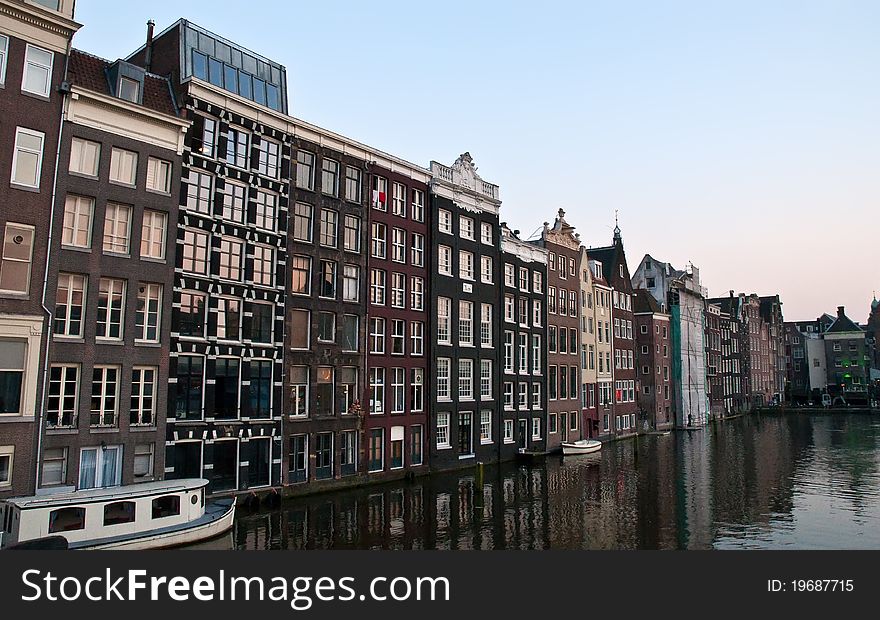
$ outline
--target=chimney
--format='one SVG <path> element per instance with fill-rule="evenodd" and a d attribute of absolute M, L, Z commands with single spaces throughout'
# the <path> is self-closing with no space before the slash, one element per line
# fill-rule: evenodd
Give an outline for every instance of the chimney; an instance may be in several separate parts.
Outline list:
<path fill-rule="evenodd" d="M 843 318 L 845 314 L 844 311 L 845 306 L 838 306 L 837 311 L 838 318 Z"/>
<path fill-rule="evenodd" d="M 144 67 L 146 72 L 151 72 L 152 57 L 153 49 L 153 39 L 155 23 L 152 19 L 147 22 L 147 34 L 145 48 L 145 56 Z"/>

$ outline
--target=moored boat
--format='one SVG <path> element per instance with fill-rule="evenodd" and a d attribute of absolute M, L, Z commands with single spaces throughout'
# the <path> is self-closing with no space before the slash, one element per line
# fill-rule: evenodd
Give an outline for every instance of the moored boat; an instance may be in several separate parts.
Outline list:
<path fill-rule="evenodd" d="M 0 546 L 7 547 L 52 536 L 64 536 L 70 549 L 117 549 L 134 550 L 163 548 L 194 543 L 216 537 L 232 528 L 235 511 L 235 498 L 206 501 L 205 495 L 208 481 L 204 479 L 184 479 L 26 497 L 10 498 L 0 502 Z"/>
<path fill-rule="evenodd" d="M 562 442 L 563 455 L 573 455 L 594 453 L 600 450 L 602 445 L 599 441 L 588 439 L 582 439 L 572 442 Z"/>

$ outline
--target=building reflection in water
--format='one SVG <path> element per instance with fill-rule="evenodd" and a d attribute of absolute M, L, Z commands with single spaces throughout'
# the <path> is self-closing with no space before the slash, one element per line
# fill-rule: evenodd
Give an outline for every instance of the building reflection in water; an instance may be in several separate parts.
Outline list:
<path fill-rule="evenodd" d="M 792 415 L 739 418 L 695 432 L 646 437 L 607 444 L 599 454 L 580 457 L 550 457 L 528 466 L 514 463 L 485 468 L 482 476 L 471 470 L 287 500 L 280 509 L 239 514 L 234 530 L 234 547 L 248 549 L 704 549 L 716 547 L 880 547 L 880 472 L 878 449 L 880 426 L 869 416 L 814 416 Z"/>

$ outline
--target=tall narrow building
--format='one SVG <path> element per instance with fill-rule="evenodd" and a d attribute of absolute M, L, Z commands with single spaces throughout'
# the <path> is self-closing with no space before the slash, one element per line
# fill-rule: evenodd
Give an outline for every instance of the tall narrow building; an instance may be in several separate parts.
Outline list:
<path fill-rule="evenodd" d="M 164 478 L 166 400 L 169 377 L 171 305 L 174 283 L 174 249 L 184 134 L 190 123 L 181 119 L 168 80 L 122 60 L 110 62 L 74 49 L 69 56 L 66 120 L 62 130 L 47 291 L 47 306 L 54 309 L 49 355 L 45 426 L 41 444 L 40 488 L 69 485 L 82 490 Z"/>
<path fill-rule="evenodd" d="M 430 343 L 428 336 L 430 297 L 429 211 L 427 202 L 430 173 L 426 170 L 393 158 L 386 157 L 370 166 L 369 251 L 367 262 L 370 291 L 367 308 L 368 333 L 366 402 L 368 406 L 363 414 L 366 457 L 362 468 L 373 480 L 397 477 L 407 472 L 420 473 L 427 470 L 425 447 L 427 429 L 429 360 Z"/>
<path fill-rule="evenodd" d="M 171 76 L 173 93 L 191 124 L 184 146 L 178 221 L 168 228 L 176 232 L 174 277 L 166 434 L 166 477 L 175 478 L 202 476 L 210 480 L 209 492 L 216 494 L 277 485 L 282 482 L 283 445 L 282 440 L 284 333 L 288 263 L 287 259 L 292 143 L 292 126 L 287 115 L 286 70 L 281 65 L 187 21 L 180 19 L 154 38 L 149 32 L 146 43 L 127 60 L 157 74 Z"/>
<path fill-rule="evenodd" d="M 594 274 L 589 261 L 586 248 L 582 246 L 580 250 L 580 338 L 581 350 L 580 354 L 581 378 L 581 408 L 583 413 L 582 420 L 585 437 L 598 437 L 598 422 L 597 397 L 598 389 L 597 354 L 596 303 L 594 288 L 595 284 Z"/>
<path fill-rule="evenodd" d="M 587 250 L 587 258 L 592 286 L 595 324 L 596 368 L 596 407 L 590 410 L 592 417 L 591 423 L 592 437 L 610 437 L 612 432 L 614 400 L 615 402 L 614 382 L 612 324 L 614 311 L 612 305 L 612 288 L 606 279 L 603 261 L 591 257 L 591 250 Z"/>
<path fill-rule="evenodd" d="M 4 146 L 0 153 L 0 233 L 2 237 L 0 260 L 0 412 L 0 496 L 31 494 L 35 490 L 37 478 L 40 430 L 45 423 L 43 413 L 45 406 L 44 364 L 48 333 L 45 279 L 51 232 L 53 189 L 62 119 L 64 73 L 72 37 L 80 25 L 74 21 L 74 0 L 0 0 L 0 140 Z"/>
<path fill-rule="evenodd" d="M 580 325 L 581 269 L 580 240 L 573 227 L 565 219 L 565 212 L 560 208 L 552 226 L 546 221 L 541 236 L 536 244 L 548 251 L 547 303 L 548 321 L 547 332 L 548 361 L 547 384 L 548 391 L 547 432 L 546 446 L 548 451 L 559 450 L 562 442 L 580 440 L 584 435 L 581 400 Z"/>
<path fill-rule="evenodd" d="M 491 422 L 498 419 L 499 396 L 481 394 L 481 377 L 488 376 L 492 387 L 500 385 L 496 346 L 500 346 L 502 317 L 487 316 L 489 324 L 486 329 L 476 321 L 482 321 L 483 308 L 497 305 L 500 268 L 499 188 L 478 176 L 470 153 L 464 153 L 450 166 L 431 161 L 430 207 L 432 267 L 431 274 L 431 316 L 434 321 L 434 331 L 428 336 L 433 340 L 430 430 L 430 465 L 433 470 L 443 470 L 496 461 L 501 428 Z M 485 331 L 491 334 L 491 342 L 484 338 Z"/>
<path fill-rule="evenodd" d="M 480 316 L 481 344 L 491 345 L 493 315 L 495 308 L 503 309 L 502 341 L 499 346 L 502 379 L 501 394 L 496 394 L 497 387 L 491 383 L 493 367 L 488 361 L 481 362 L 480 385 L 480 398 L 490 402 L 502 399 L 502 406 L 498 408 L 499 420 L 481 414 L 481 440 L 491 438 L 493 427 L 500 427 L 501 440 L 498 444 L 498 457 L 501 461 L 513 458 L 518 450 L 533 452 L 544 452 L 546 445 L 546 433 L 547 393 L 545 389 L 547 373 L 546 331 L 547 321 L 545 285 L 547 281 L 547 250 L 520 239 L 518 231 L 511 230 L 502 222 L 501 229 L 501 254 L 503 281 L 499 287 L 501 295 L 495 307 L 490 304 L 481 304 Z"/>

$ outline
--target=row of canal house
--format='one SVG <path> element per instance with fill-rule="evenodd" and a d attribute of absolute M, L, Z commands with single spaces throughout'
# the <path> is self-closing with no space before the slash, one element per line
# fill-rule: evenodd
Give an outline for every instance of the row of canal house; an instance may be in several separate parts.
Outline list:
<path fill-rule="evenodd" d="M 501 220 L 499 187 L 482 179 L 467 152 L 450 165 L 420 166 L 289 116 L 285 67 L 183 19 L 156 35 L 150 23 L 145 44 L 126 59 L 105 60 L 69 47 L 75 29 L 72 2 L 1 0 L 2 170 L 3 261 L 0 270 L 0 344 L 4 363 L 0 447 L 0 494 L 27 494 L 38 488 L 91 488 L 158 479 L 205 476 L 215 494 L 284 486 L 303 491 L 511 459 L 520 451 L 555 451 L 563 440 L 632 434 L 636 427 L 636 359 L 632 292 L 619 228 L 610 247 L 584 248 L 561 211 L 536 240 L 522 239 Z"/>

